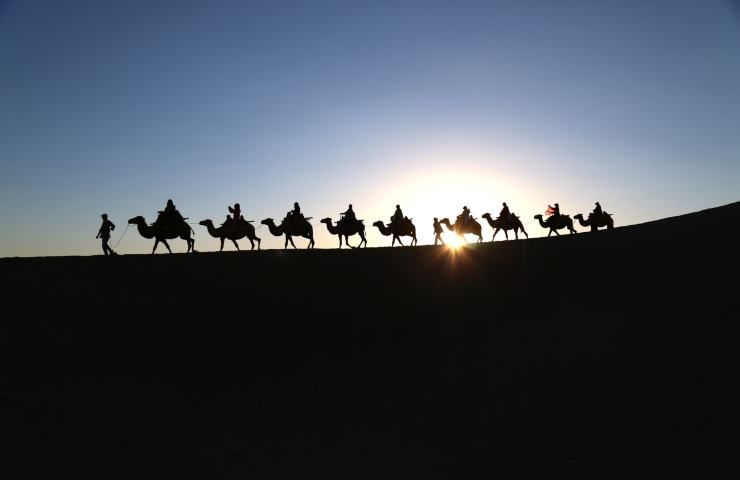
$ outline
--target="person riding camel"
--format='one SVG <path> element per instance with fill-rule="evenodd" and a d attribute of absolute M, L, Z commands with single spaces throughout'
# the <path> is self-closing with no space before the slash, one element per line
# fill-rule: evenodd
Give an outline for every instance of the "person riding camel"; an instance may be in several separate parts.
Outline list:
<path fill-rule="evenodd" d="M 548 211 L 553 217 L 557 217 L 560 215 L 560 211 L 559 204 L 555 202 L 554 207 L 549 205 L 548 206 Z"/>
<path fill-rule="evenodd" d="M 396 209 L 394 213 L 391 217 L 391 224 L 395 223 L 399 223 L 403 221 L 404 220 L 404 216 L 402 211 L 400 207 L 400 205 L 396 205 Z"/>
<path fill-rule="evenodd" d="M 465 226 L 469 223 L 470 219 L 470 211 L 467 206 L 464 206 L 463 209 L 462 213 L 457 217 L 460 222 L 463 226 Z"/>
<path fill-rule="evenodd" d="M 348 208 L 345 212 L 341 213 L 340 214 L 340 222 L 341 222 L 345 224 L 351 224 L 355 222 L 356 222 L 356 216 L 354 211 L 353 210 L 352 204 L 349 204 Z"/>
<path fill-rule="evenodd" d="M 241 213 L 240 207 L 239 203 L 235 203 L 233 209 L 230 205 L 228 208 L 229 212 L 232 213 L 233 217 L 232 221 L 233 225 L 235 225 L 240 221 Z"/>
<path fill-rule="evenodd" d="M 507 223 L 510 223 L 512 219 L 510 211 L 506 203 L 507 202 L 503 202 L 503 207 L 501 211 L 500 210 L 499 219 L 500 219 Z"/>
<path fill-rule="evenodd" d="M 168 199 L 166 206 L 163 211 L 159 211 L 160 215 L 157 220 L 166 223 L 172 224 L 184 221 L 184 219 L 173 203 L 172 199 Z"/>
<path fill-rule="evenodd" d="M 302 217 L 301 210 L 298 202 L 294 202 L 294 206 L 293 210 L 289 211 L 286 216 L 286 221 L 291 223 L 293 225 L 297 225 Z"/>
<path fill-rule="evenodd" d="M 596 207 L 593 210 L 593 214 L 596 219 L 601 219 L 603 215 L 603 212 L 599 202 L 595 202 Z"/>

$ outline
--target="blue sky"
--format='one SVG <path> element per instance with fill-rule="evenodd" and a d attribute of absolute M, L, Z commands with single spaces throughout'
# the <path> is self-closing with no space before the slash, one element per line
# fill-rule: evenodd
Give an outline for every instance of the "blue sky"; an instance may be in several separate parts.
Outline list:
<path fill-rule="evenodd" d="M 550 203 L 559 202 L 564 213 L 588 212 L 598 199 L 621 226 L 740 201 L 740 7 L 728 0 L 664 1 L 374 1 L 84 1 L 0 0 L 0 256 L 87 255 L 101 251 L 94 237 L 103 211 L 119 226 L 113 237 L 116 242 L 129 217 L 144 215 L 150 222 L 169 197 L 191 221 L 225 218 L 227 206 L 239 201 L 247 219 L 280 218 L 298 200 L 307 214 L 315 216 L 318 248 L 337 245 L 317 220 L 340 213 L 350 202 L 367 224 L 390 217 L 397 202 L 416 223 L 422 244 L 432 242 L 431 217 L 454 217 L 467 204 L 475 216 L 498 211 L 504 200 L 527 222 Z M 117 249 L 123 253 L 146 253 L 152 245 L 130 229 Z M 201 226 L 194 225 L 198 250 L 218 248 Z M 258 232 L 267 248 L 283 246 L 263 228 Z M 371 228 L 370 247 L 391 244 Z M 532 222 L 526 229 L 536 237 L 547 233 Z M 174 251 L 184 251 L 184 241 L 172 241 Z M 493 233 L 484 225 L 485 240 Z"/>

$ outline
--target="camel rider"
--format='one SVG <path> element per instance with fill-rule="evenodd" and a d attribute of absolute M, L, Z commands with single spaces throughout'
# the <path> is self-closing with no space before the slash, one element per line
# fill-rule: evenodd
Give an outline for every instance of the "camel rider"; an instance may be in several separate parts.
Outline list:
<path fill-rule="evenodd" d="M 506 202 L 503 202 L 503 207 L 501 211 L 500 210 L 499 218 L 503 220 L 504 222 L 509 223 L 511 222 L 511 214 Z"/>
<path fill-rule="evenodd" d="M 391 223 L 402 222 L 404 218 L 404 216 L 400 207 L 397 203 L 396 208 L 396 209 L 392 217 L 391 218 Z"/>
<path fill-rule="evenodd" d="M 157 219 L 161 218 L 163 222 L 170 223 L 176 223 L 185 220 L 176 208 L 172 200 L 173 199 L 168 199 L 166 206 L 162 212 L 161 210 L 161 216 Z"/>
<path fill-rule="evenodd" d="M 239 221 L 241 216 L 241 212 L 239 203 L 235 203 L 233 209 L 230 205 L 228 208 L 229 212 L 233 214 L 233 224 L 236 225 Z"/>
<path fill-rule="evenodd" d="M 470 219 L 470 211 L 467 206 L 464 206 L 462 212 L 458 217 L 462 225 L 467 225 Z"/>
<path fill-rule="evenodd" d="M 560 215 L 560 211 L 559 204 L 555 202 L 554 207 L 549 205 L 548 206 L 549 210 L 552 212 L 552 216 L 554 217 L 558 217 Z"/>
<path fill-rule="evenodd" d="M 346 224 L 351 224 L 355 222 L 356 222 L 356 216 L 354 211 L 353 210 L 352 204 L 349 204 L 348 209 L 344 212 L 340 214 L 341 218 L 340 221 Z"/>
<path fill-rule="evenodd" d="M 442 245 L 446 245 L 445 244 L 444 240 L 440 237 L 443 232 L 442 226 L 439 222 L 437 217 L 434 217 L 433 226 L 435 237 L 435 244 L 436 246 L 439 241 Z"/>
<path fill-rule="evenodd" d="M 599 202 L 595 202 L 596 207 L 594 208 L 593 213 L 593 214 L 596 219 L 600 219 L 603 215 L 603 212 Z"/>

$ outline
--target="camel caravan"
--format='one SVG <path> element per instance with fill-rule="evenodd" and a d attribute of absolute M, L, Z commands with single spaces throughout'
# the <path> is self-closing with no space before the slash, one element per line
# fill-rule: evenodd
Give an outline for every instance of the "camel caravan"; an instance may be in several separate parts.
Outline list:
<path fill-rule="evenodd" d="M 166 207 L 160 211 L 154 223 L 148 224 L 143 216 L 135 216 L 128 221 L 128 225 L 135 225 L 142 237 L 155 240 L 152 250 L 153 255 L 161 242 L 171 254 L 172 251 L 167 241 L 179 238 L 186 241 L 188 253 L 195 252 L 194 230 L 176 208 L 172 200 L 168 200 Z M 542 228 L 548 229 L 548 238 L 553 232 L 559 236 L 558 230 L 566 229 L 572 234 L 577 232 L 574 227 L 574 218 L 583 227 L 588 227 L 593 233 L 604 227 L 608 230 L 615 228 L 612 214 L 603 211 L 597 201 L 596 206 L 586 218 L 580 213 L 574 216 L 561 214 L 559 204 L 549 205 L 544 215 L 540 214 L 534 216 Z M 211 219 L 202 220 L 198 224 L 205 227 L 209 235 L 220 240 L 220 251 L 222 251 L 226 240 L 231 241 L 237 250 L 241 250 L 237 241 L 245 238 L 249 240 L 252 250 L 261 248 L 261 238 L 257 236 L 253 220 L 245 220 L 241 212 L 240 204 L 228 207 L 230 215 L 217 227 Z M 299 203 L 295 201 L 294 206 L 278 224 L 273 218 L 265 218 L 260 223 L 268 229 L 271 235 L 284 238 L 284 249 L 290 244 L 295 250 L 294 236 L 308 239 L 307 249 L 315 248 L 314 227 L 309 220 L 313 218 L 302 215 Z M 330 216 L 320 220 L 330 234 L 337 236 L 340 250 L 344 244 L 351 248 L 367 247 L 366 229 L 364 220 L 357 218 L 351 204 L 335 223 Z M 435 246 L 439 242 L 444 245 L 441 235 L 444 226 L 464 243 L 468 243 L 467 235 L 473 235 L 476 243 L 483 243 L 482 226 L 465 205 L 453 224 L 449 218 L 434 219 Z M 372 225 L 384 236 L 392 236 L 391 247 L 397 242 L 404 247 L 401 237 L 410 237 L 410 247 L 417 244 L 417 230 L 412 219 L 403 214 L 399 204 L 389 222 L 375 221 Z M 512 231 L 517 241 L 520 233 L 529 238 L 520 217 L 513 213 L 504 201 L 503 207 L 495 219 L 489 212 L 481 216 L 494 231 L 491 239 L 492 243 L 501 230 L 507 239 Z M 350 245 L 350 237 L 359 236 L 359 245 Z M 104 253 L 108 255 L 111 250 L 104 237 Z"/>

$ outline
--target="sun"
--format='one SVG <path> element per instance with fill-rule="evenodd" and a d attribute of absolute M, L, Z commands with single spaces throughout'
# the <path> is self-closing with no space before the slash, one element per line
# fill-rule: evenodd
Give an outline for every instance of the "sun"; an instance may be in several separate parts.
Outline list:
<path fill-rule="evenodd" d="M 452 237 L 452 238 L 448 240 L 446 244 L 450 249 L 454 250 L 458 250 L 464 246 L 465 244 L 464 240 L 460 237 L 456 235 Z"/>

